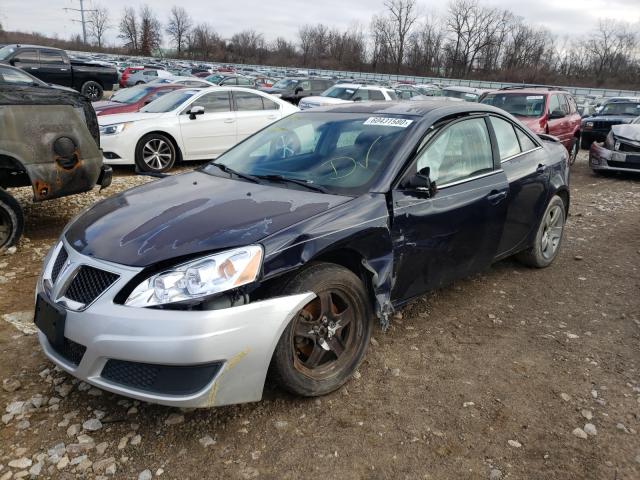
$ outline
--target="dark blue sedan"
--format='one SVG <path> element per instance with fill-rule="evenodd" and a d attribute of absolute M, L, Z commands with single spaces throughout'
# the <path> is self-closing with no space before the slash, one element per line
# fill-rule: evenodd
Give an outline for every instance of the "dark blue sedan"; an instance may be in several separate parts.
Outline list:
<path fill-rule="evenodd" d="M 49 253 L 38 285 L 36 315 L 42 348 L 52 361 L 79 378 L 101 388 L 135 398 L 169 405 L 201 407 L 260 400 L 267 374 L 286 390 L 308 397 L 334 391 L 348 380 L 364 357 L 376 316 L 384 328 L 394 310 L 425 292 L 490 267 L 493 262 L 514 255 L 531 267 L 548 267 L 558 254 L 569 204 L 567 149 L 552 136 L 537 136 L 504 111 L 484 104 L 429 101 L 398 103 L 357 103 L 296 113 L 265 128 L 199 170 L 149 183 L 98 203 L 67 226 L 58 244 Z"/>

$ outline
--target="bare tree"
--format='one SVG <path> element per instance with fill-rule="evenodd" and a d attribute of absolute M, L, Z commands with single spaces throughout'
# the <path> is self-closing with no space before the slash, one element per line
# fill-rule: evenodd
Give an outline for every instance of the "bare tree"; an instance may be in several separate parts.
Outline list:
<path fill-rule="evenodd" d="M 124 39 L 124 45 L 128 50 L 136 53 L 139 51 L 138 44 L 139 26 L 135 10 L 131 7 L 126 7 L 123 12 L 119 25 L 119 38 Z"/>
<path fill-rule="evenodd" d="M 395 72 L 399 73 L 405 57 L 405 52 L 408 38 L 418 18 L 416 10 L 416 0 L 387 0 L 385 3 L 386 11 L 383 15 L 374 17 L 372 23 L 372 27 L 374 31 L 374 41 L 380 42 L 382 48 L 390 58 L 395 68 Z"/>
<path fill-rule="evenodd" d="M 106 32 L 110 27 L 109 11 L 104 7 L 96 7 L 89 12 L 88 21 L 90 36 L 94 39 L 98 47 L 102 48 Z"/>
<path fill-rule="evenodd" d="M 246 30 L 233 35 L 230 42 L 229 48 L 237 57 L 240 63 L 245 63 L 251 60 L 258 60 L 260 57 L 260 51 L 265 49 L 265 43 L 263 35 L 253 30 Z"/>
<path fill-rule="evenodd" d="M 209 24 L 203 23 L 194 27 L 190 32 L 187 38 L 187 50 L 191 58 L 199 60 L 210 60 L 225 61 L 226 47 L 225 43 Z"/>
<path fill-rule="evenodd" d="M 191 18 L 184 7 L 173 6 L 170 15 L 166 30 L 172 42 L 176 48 L 178 57 L 180 57 L 187 41 L 187 38 L 192 27 L 192 22 Z"/>
<path fill-rule="evenodd" d="M 160 23 L 151 9 L 148 5 L 144 5 L 140 10 L 139 48 L 142 55 L 148 56 L 152 55 L 153 51 L 159 48 L 161 41 L 161 25 Z"/>
<path fill-rule="evenodd" d="M 638 39 L 636 33 L 630 29 L 630 25 L 612 20 L 600 20 L 597 28 L 584 44 L 585 49 L 589 56 L 589 62 L 594 68 L 598 78 L 602 78 L 603 72 L 605 72 L 617 74 L 620 68 L 628 64 L 638 44 Z"/>

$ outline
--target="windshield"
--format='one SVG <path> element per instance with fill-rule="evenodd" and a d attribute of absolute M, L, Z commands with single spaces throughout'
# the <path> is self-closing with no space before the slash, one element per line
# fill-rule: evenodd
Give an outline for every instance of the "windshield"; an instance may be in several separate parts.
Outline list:
<path fill-rule="evenodd" d="M 286 90 L 289 89 L 293 88 L 294 86 L 298 84 L 298 80 L 290 79 L 283 79 L 276 82 L 273 86 L 273 88 Z"/>
<path fill-rule="evenodd" d="M 140 112 L 153 113 L 163 113 L 172 111 L 176 109 L 198 92 L 198 90 L 193 90 L 181 89 L 167 94 L 153 101 L 141 109 Z"/>
<path fill-rule="evenodd" d="M 604 106 L 600 112 L 601 115 L 625 115 L 638 116 L 640 113 L 640 102 L 616 102 L 614 103 L 609 103 Z"/>
<path fill-rule="evenodd" d="M 338 113 L 297 113 L 283 119 L 262 130 L 222 155 L 215 161 L 243 174 L 257 176 L 273 175 L 296 180 L 325 189 L 331 193 L 356 196 L 366 192 L 368 188 L 388 166 L 400 144 L 415 125 L 415 120 L 408 116 L 388 115 L 379 117 L 368 114 Z M 203 168 L 206 173 L 219 174 L 219 169 L 211 164 Z"/>
<path fill-rule="evenodd" d="M 146 86 L 136 86 L 120 90 L 112 96 L 110 100 L 115 102 L 128 104 L 130 103 L 134 103 L 140 100 L 149 93 L 152 89 Z"/>
<path fill-rule="evenodd" d="M 0 48 L 0 60 L 4 60 L 5 59 L 16 50 L 16 48 L 11 46 L 7 46 Z"/>
<path fill-rule="evenodd" d="M 513 115 L 523 117 L 532 117 L 536 118 L 542 116 L 544 112 L 545 100 L 545 96 L 540 94 L 498 93 L 500 94 L 488 94 L 480 103 L 494 106 L 502 109 Z"/>
<path fill-rule="evenodd" d="M 334 86 L 325 91 L 321 96 L 340 99 L 345 100 L 350 100 L 359 89 L 351 87 L 349 88 Z"/>

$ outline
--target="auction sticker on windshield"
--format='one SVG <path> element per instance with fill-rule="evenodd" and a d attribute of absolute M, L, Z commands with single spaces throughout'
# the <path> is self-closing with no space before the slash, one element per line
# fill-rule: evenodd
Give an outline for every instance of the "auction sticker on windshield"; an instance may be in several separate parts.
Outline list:
<path fill-rule="evenodd" d="M 397 127 L 401 128 L 405 128 L 412 124 L 414 120 L 403 119 L 399 118 L 381 117 L 369 117 L 364 123 L 364 125 L 387 126 Z"/>

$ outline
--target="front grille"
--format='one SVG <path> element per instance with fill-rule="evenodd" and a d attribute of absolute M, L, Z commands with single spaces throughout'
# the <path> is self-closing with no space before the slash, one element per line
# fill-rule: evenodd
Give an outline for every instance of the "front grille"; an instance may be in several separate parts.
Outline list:
<path fill-rule="evenodd" d="M 68 258 L 68 254 L 64 246 L 59 252 L 56 258 L 52 268 L 51 277 L 52 282 L 55 283 L 59 275 L 61 270 Z"/>
<path fill-rule="evenodd" d="M 71 300 L 87 305 L 91 303 L 119 278 L 118 275 L 85 265 L 81 267 L 65 293 L 65 297 Z"/>
<path fill-rule="evenodd" d="M 180 366 L 162 365 L 141 363 L 110 359 L 102 370 L 101 377 L 118 384 L 136 389 L 160 394 L 179 395 L 186 395 L 195 393 L 205 388 L 218 372 L 222 365 L 221 361 L 208 364 L 189 366 Z"/>
<path fill-rule="evenodd" d="M 626 152 L 636 153 L 640 153 L 640 147 L 633 146 L 625 143 L 621 142 L 619 147 L 619 151 Z"/>
<path fill-rule="evenodd" d="M 626 162 L 621 162 L 609 160 L 607 162 L 608 166 L 615 168 L 623 168 L 627 169 L 640 170 L 640 163 Z"/>
<path fill-rule="evenodd" d="M 71 363 L 77 366 L 79 365 L 86 351 L 86 347 L 71 340 L 65 338 L 62 347 L 54 347 L 55 351 L 61 356 L 67 360 Z"/>

